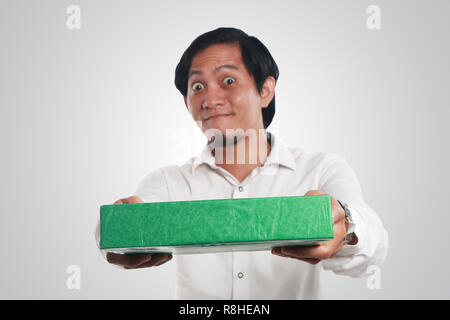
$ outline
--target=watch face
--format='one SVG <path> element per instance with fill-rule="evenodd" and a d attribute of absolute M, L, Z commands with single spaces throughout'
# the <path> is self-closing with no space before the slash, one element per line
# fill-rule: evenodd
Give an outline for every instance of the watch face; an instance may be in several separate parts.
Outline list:
<path fill-rule="evenodd" d="M 345 214 L 346 219 L 347 218 L 352 216 L 351 215 L 347 205 L 346 204 L 341 202 L 342 201 L 337 200 L 338 202 L 344 210 Z"/>

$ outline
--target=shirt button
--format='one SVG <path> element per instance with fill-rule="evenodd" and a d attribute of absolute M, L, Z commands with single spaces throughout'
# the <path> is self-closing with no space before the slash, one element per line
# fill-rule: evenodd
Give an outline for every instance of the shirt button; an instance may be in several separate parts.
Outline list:
<path fill-rule="evenodd" d="M 241 193 L 243 191 L 243 187 L 241 186 L 240 185 L 238 189 Z"/>
<path fill-rule="evenodd" d="M 241 272 L 239 272 L 238 275 L 239 278 L 243 278 L 244 276 L 245 275 Z"/>

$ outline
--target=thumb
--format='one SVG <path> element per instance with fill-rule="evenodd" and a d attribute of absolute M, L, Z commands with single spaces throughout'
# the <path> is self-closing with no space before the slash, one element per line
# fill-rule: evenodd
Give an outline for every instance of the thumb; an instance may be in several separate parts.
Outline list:
<path fill-rule="evenodd" d="M 311 190 L 307 192 L 306 191 L 305 196 L 318 195 L 323 195 L 325 194 L 318 190 Z"/>

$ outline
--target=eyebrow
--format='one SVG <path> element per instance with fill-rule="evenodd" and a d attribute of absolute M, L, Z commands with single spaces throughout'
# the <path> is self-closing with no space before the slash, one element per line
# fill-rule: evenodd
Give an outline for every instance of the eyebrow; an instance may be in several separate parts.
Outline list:
<path fill-rule="evenodd" d="M 239 70 L 239 69 L 236 65 L 230 64 L 226 64 L 219 66 L 215 68 L 213 72 L 215 73 L 221 69 L 223 69 L 225 68 Z M 203 72 L 198 70 L 192 70 L 189 72 L 188 79 L 193 75 L 198 74 L 200 75 L 204 73 Z"/>

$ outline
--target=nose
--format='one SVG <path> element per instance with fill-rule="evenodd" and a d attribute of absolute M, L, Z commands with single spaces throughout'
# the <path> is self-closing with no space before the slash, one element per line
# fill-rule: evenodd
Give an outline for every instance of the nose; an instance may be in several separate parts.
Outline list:
<path fill-rule="evenodd" d="M 224 105 L 224 94 L 223 90 L 219 87 L 215 86 L 210 86 L 207 90 L 203 98 L 202 108 L 207 109 L 209 108 L 212 109 L 216 108 L 221 107 Z"/>

